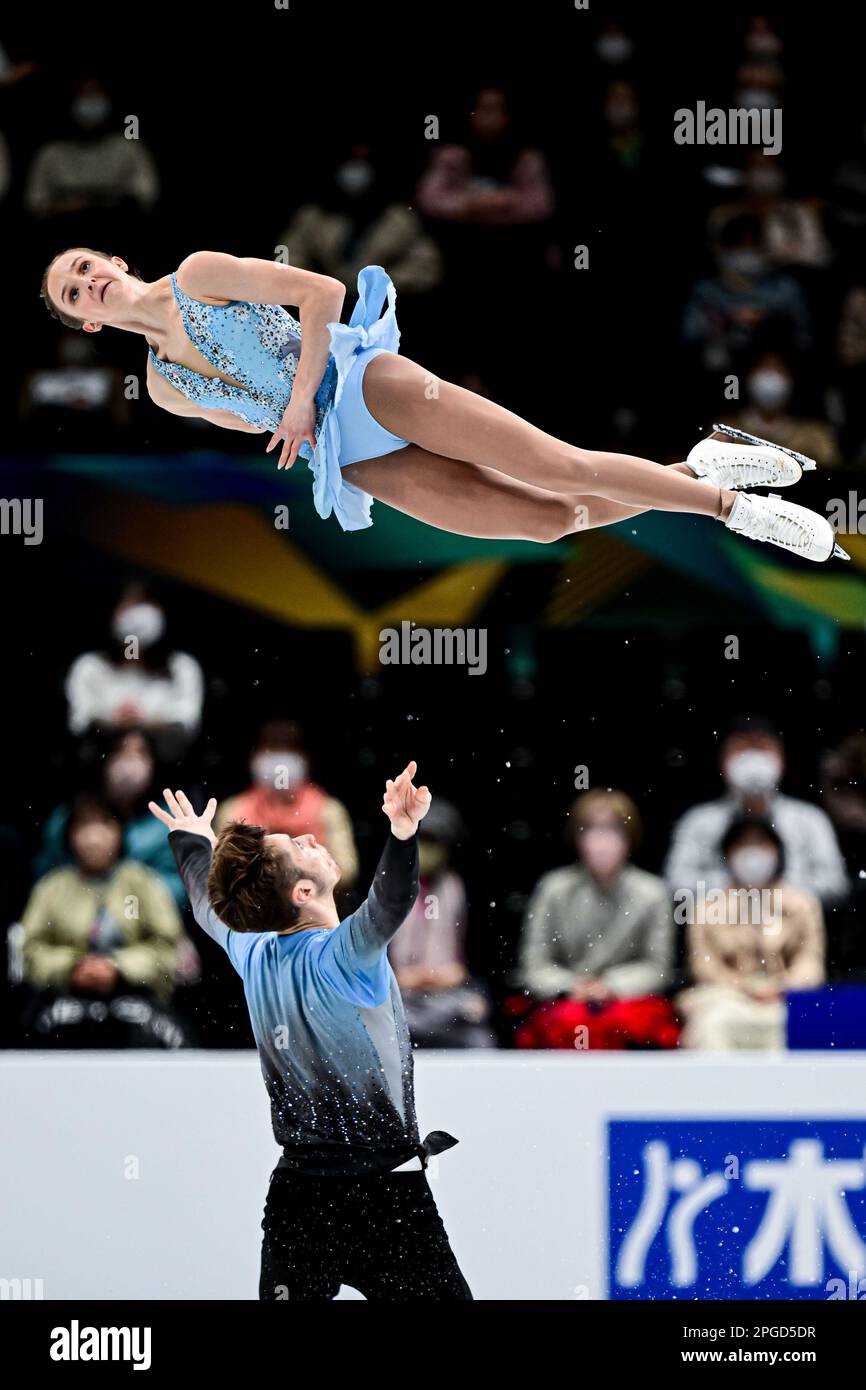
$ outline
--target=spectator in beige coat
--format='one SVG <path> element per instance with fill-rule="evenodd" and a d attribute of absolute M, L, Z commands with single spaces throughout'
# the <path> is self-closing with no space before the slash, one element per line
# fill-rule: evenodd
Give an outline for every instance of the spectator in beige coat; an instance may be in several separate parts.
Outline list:
<path fill-rule="evenodd" d="M 792 990 L 816 988 L 825 981 L 825 928 L 820 902 L 813 893 L 792 887 L 783 877 L 784 858 L 782 840 L 769 822 L 744 817 L 732 823 L 724 837 L 722 848 L 730 876 L 730 886 L 695 895 L 675 905 L 675 916 L 684 913 L 693 986 L 679 996 L 678 1005 L 686 1022 L 681 1042 L 684 1047 L 712 1050 L 785 1048 L 787 1013 L 785 994 Z"/>

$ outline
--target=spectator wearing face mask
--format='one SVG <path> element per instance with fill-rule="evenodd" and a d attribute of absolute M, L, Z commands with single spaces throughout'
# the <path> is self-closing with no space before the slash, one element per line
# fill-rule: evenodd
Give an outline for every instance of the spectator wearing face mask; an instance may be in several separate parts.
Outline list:
<path fill-rule="evenodd" d="M 423 294 L 435 289 L 443 277 L 442 255 L 433 239 L 426 233 L 418 213 L 393 195 L 393 179 L 384 180 L 368 145 L 357 142 L 340 161 L 316 200 L 301 206 L 279 239 L 289 249 L 292 266 L 340 279 L 354 293 L 359 271 L 371 263 L 385 266 L 400 296 Z"/>
<path fill-rule="evenodd" d="M 186 894 L 163 829 L 147 810 L 149 799 L 161 799 L 163 780 L 158 777 L 153 747 L 146 734 L 136 729 L 112 737 L 101 760 L 98 795 L 111 810 L 122 830 L 124 856 L 141 863 L 160 876 L 181 908 L 187 903 Z M 67 835 L 72 806 L 67 803 L 55 807 L 44 825 L 40 850 L 34 863 L 34 872 L 40 876 L 57 867 L 72 862 Z"/>
<path fill-rule="evenodd" d="M 220 804 L 214 822 L 217 832 L 228 822 L 237 820 L 264 827 L 271 833 L 295 836 L 311 834 L 328 849 L 341 869 L 341 885 L 345 890 L 358 876 L 358 860 L 350 818 L 344 806 L 309 779 L 309 763 L 300 726 L 292 720 L 270 719 L 261 726 L 250 760 L 251 786 Z"/>
<path fill-rule="evenodd" d="M 598 790 L 585 793 L 573 805 L 570 821 L 575 837 L 578 862 L 542 876 L 527 907 L 519 949 L 518 975 L 524 987 L 541 1005 L 520 1024 L 514 1039 L 519 1047 L 570 1048 L 668 1047 L 677 1044 L 678 1028 L 668 1001 L 658 997 L 672 980 L 674 925 L 669 895 L 663 881 L 628 862 L 641 830 L 636 805 L 623 792 Z"/>
<path fill-rule="evenodd" d="M 791 197 L 787 191 L 787 174 L 778 156 L 764 154 L 760 148 L 748 153 L 742 176 L 743 199 L 715 209 L 708 218 L 708 229 L 712 242 L 717 240 L 723 227 L 732 219 L 744 215 L 757 217 L 761 230 L 761 245 L 772 263 L 777 266 L 794 266 L 801 270 L 824 270 L 832 261 L 832 248 L 824 230 L 820 201 L 815 197 Z"/>
<path fill-rule="evenodd" d="M 830 819 L 822 808 L 779 792 L 785 768 L 785 751 L 782 739 L 770 725 L 761 719 L 745 718 L 737 722 L 720 746 L 719 761 L 725 788 L 723 797 L 697 805 L 685 813 L 675 826 L 664 873 L 673 895 L 725 888 L 730 882 L 722 847 L 729 824 L 744 815 L 761 817 L 770 822 L 783 844 L 788 884 L 817 896 L 826 907 L 841 903 L 849 890 L 845 866 Z"/>
<path fill-rule="evenodd" d="M 108 91 L 100 79 L 90 75 L 79 82 L 72 93 L 68 113 L 68 128 L 58 137 L 47 142 L 37 151 L 28 172 L 24 194 L 25 207 L 33 217 L 52 222 L 52 238 L 73 244 L 96 239 L 96 243 L 132 232 L 135 218 L 153 209 L 159 195 L 159 179 L 156 165 L 145 143 L 139 138 L 127 138 L 122 116 L 115 111 Z"/>
<path fill-rule="evenodd" d="M 516 126 L 505 91 L 492 87 L 479 90 L 474 99 L 462 144 L 443 143 L 433 154 L 417 189 L 416 200 L 421 211 L 432 219 L 498 228 L 520 226 L 550 221 L 554 211 L 555 195 L 545 159 L 540 150 L 530 147 Z"/>
<path fill-rule="evenodd" d="M 866 981 L 866 734 L 858 731 L 846 736 L 837 746 L 824 753 L 821 764 L 821 784 L 822 802 L 834 826 L 847 867 L 852 887 L 850 898 L 840 916 L 834 915 L 829 924 L 828 965 L 833 979 Z"/>
<path fill-rule="evenodd" d="M 733 218 L 720 229 L 716 249 L 717 270 L 715 275 L 698 281 L 689 295 L 682 324 L 682 336 L 686 344 L 697 353 L 704 370 L 716 372 L 730 370 L 741 355 L 754 351 L 758 335 L 772 329 L 799 353 L 812 348 L 813 326 L 803 292 L 793 277 L 774 269 L 763 247 L 761 223 L 752 213 Z"/>
<path fill-rule="evenodd" d="M 795 379 L 791 366 L 781 354 L 775 351 L 763 351 L 755 358 L 743 383 L 748 403 L 744 409 L 730 417 L 722 417 L 724 421 L 755 435 L 801 453 L 816 461 L 819 467 L 838 466 L 842 461 L 835 430 L 826 422 L 797 415 L 790 408 L 795 389 Z"/>
<path fill-rule="evenodd" d="M 461 334 L 450 336 L 447 346 L 454 380 L 507 402 L 513 382 L 513 302 L 501 289 L 519 264 L 522 298 L 533 305 L 534 321 L 544 323 L 553 306 L 552 278 L 562 267 L 562 250 L 555 232 L 556 192 L 545 155 L 535 144 L 512 97 L 499 87 L 491 86 L 475 91 L 461 129 L 443 120 L 443 138 L 430 142 L 431 153 L 412 199 L 443 254 L 445 273 L 437 311 L 443 322 L 461 316 Z M 520 382 L 523 403 L 549 388 L 550 364 L 539 365 L 529 353 L 522 366 Z M 464 314 L 467 285 L 471 286 L 472 314 Z"/>
<path fill-rule="evenodd" d="M 707 1050 L 750 1049 L 783 1049 L 786 1042 L 786 994 L 796 989 L 816 989 L 825 982 L 825 938 L 822 908 L 815 895 L 793 887 L 784 876 L 784 845 L 770 823 L 750 816 L 732 821 L 722 840 L 721 849 L 730 885 L 717 895 L 699 895 L 689 918 L 687 932 L 689 967 L 695 985 L 678 996 L 677 1005 L 686 1022 L 681 1040 L 683 1047 Z"/>
<path fill-rule="evenodd" d="M 466 962 L 467 902 L 463 880 L 450 864 L 451 848 L 462 838 L 463 828 L 457 808 L 437 796 L 418 831 L 420 891 L 408 917 L 391 941 L 388 954 L 400 988 L 412 1045 L 445 1048 L 495 1047 L 497 1042 L 488 1022 L 490 1003 L 483 985 L 470 977 Z"/>
<path fill-rule="evenodd" d="M 599 61 L 609 69 L 619 69 L 629 63 L 635 52 L 635 41 L 622 27 L 618 21 L 611 20 L 605 22 L 593 45 L 594 52 Z"/>
<path fill-rule="evenodd" d="M 184 752 L 200 729 L 205 684 L 199 663 L 190 654 L 174 649 L 168 638 L 165 611 L 146 586 L 136 581 L 124 587 L 111 616 L 111 641 L 106 650 L 82 653 L 72 664 L 66 678 L 69 731 L 77 736 L 91 730 L 143 729 L 153 738 L 159 757 L 169 760 Z"/>
<path fill-rule="evenodd" d="M 123 828 L 111 808 L 97 798 L 84 795 L 73 804 L 66 829 L 70 864 L 52 871 L 36 884 L 23 914 L 25 981 L 39 993 L 32 1015 L 32 1033 L 42 1045 L 80 1046 L 180 1046 L 183 1033 L 163 1007 L 172 992 L 181 927 L 179 910 L 159 877 L 142 864 L 122 858 Z"/>

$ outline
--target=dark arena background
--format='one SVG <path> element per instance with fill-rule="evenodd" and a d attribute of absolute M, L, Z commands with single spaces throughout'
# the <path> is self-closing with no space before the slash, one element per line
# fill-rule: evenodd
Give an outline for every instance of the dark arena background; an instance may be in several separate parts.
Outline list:
<path fill-rule="evenodd" d="M 461 1140 L 431 1166 L 431 1186 L 474 1297 L 493 1300 L 831 1301 L 866 1297 L 866 736 L 862 699 L 866 634 L 866 99 L 854 16 L 843 7 L 615 5 L 327 7 L 279 6 L 26 13 L 0 22 L 0 222 L 4 252 L 0 576 L 3 597 L 2 1038 L 2 1298 L 139 1300 L 256 1299 L 262 1198 L 275 1155 L 241 983 L 220 949 L 199 930 L 144 806 L 167 785 L 224 802 L 252 785 L 252 752 L 301 754 L 309 796 L 339 819 L 347 859 L 341 913 L 363 900 L 383 844 L 382 786 L 413 758 L 435 797 L 421 892 L 457 905 L 435 964 L 391 955 L 407 1008 L 422 1123 Z M 344 280 L 347 322 L 361 266 L 381 263 L 396 284 L 401 353 L 575 446 L 675 462 L 720 420 L 817 459 L 795 499 L 830 517 L 851 560 L 818 565 L 741 539 L 708 518 L 659 511 L 550 542 L 478 540 L 444 533 L 376 502 L 373 527 L 348 534 L 315 514 L 306 462 L 279 472 L 266 440 L 160 411 L 146 393 L 144 343 L 130 332 L 73 333 L 48 314 L 38 292 L 49 259 L 75 245 L 120 256 L 146 281 L 160 280 L 197 249 L 280 260 Z M 96 797 L 168 904 L 169 964 L 129 989 L 132 1014 L 88 999 L 57 963 L 79 926 L 84 874 L 71 863 L 68 827 Z M 684 894 L 748 884 L 734 865 L 773 847 L 782 923 L 708 925 L 678 910 Z M 112 621 L 126 602 L 166 620 L 145 670 L 175 676 L 172 698 L 149 716 L 112 655 Z M 675 113 L 705 107 L 776 112 L 781 145 L 678 143 Z M 472 633 L 477 661 L 383 660 L 384 630 Z M 461 214 L 447 151 L 463 151 L 477 191 L 511 190 L 510 212 Z M 737 751 L 779 766 L 767 785 L 736 783 Z M 591 845 L 623 841 L 635 868 L 593 869 Z M 766 1208 L 781 1170 L 787 1227 L 770 1231 Z M 668 1184 L 648 1233 L 650 1182 Z"/>

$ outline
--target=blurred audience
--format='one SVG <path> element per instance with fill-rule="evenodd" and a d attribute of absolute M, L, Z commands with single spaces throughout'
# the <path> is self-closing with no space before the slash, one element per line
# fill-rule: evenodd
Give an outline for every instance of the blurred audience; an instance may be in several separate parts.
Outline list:
<path fill-rule="evenodd" d="M 748 716 L 738 721 L 720 745 L 719 764 L 726 792 L 719 798 L 692 807 L 675 825 L 664 873 L 672 893 L 723 888 L 729 884 L 729 870 L 721 847 L 729 825 L 742 815 L 765 817 L 773 826 L 783 843 L 787 880 L 790 885 L 816 895 L 826 907 L 843 901 L 849 888 L 844 862 L 830 818 L 822 808 L 778 791 L 785 772 L 785 748 L 780 734 L 762 718 Z"/>
<path fill-rule="evenodd" d="M 827 751 L 822 759 L 821 774 L 822 803 L 833 824 L 846 864 L 851 884 L 851 893 L 841 912 L 829 920 L 828 965 L 832 979 L 866 981 L 866 733 L 858 731 L 844 738 L 838 746 Z"/>
<path fill-rule="evenodd" d="M 555 196 L 546 161 L 541 151 L 528 145 L 514 125 L 505 92 L 492 87 L 477 92 L 463 141 L 445 144 L 431 155 L 427 170 L 421 178 L 416 194 L 419 209 L 428 217 L 456 223 L 501 227 L 511 227 L 550 221 L 555 207 Z"/>
<path fill-rule="evenodd" d="M 747 155 L 742 178 L 742 198 L 714 209 L 708 221 L 708 230 L 711 242 L 717 242 L 723 229 L 730 221 L 745 215 L 757 219 L 761 232 L 761 247 L 774 265 L 824 270 L 832 261 L 832 249 L 824 229 L 821 202 L 815 197 L 793 197 L 787 192 L 788 175 L 778 156 L 764 154 L 761 149 L 751 149 Z"/>
<path fill-rule="evenodd" d="M 28 173 L 24 195 L 25 208 L 33 217 L 52 222 L 54 239 L 73 245 L 122 238 L 136 225 L 135 218 L 150 211 L 158 200 L 160 184 L 156 163 L 138 134 L 119 128 L 123 117 L 115 111 L 109 93 L 100 78 L 91 75 L 78 83 L 72 94 L 68 112 L 69 125 L 65 134 L 47 141 L 35 154 Z"/>
<path fill-rule="evenodd" d="M 110 736 L 99 763 L 97 793 L 111 809 L 122 829 L 124 857 L 141 863 L 159 875 L 177 903 L 182 907 L 187 903 L 186 894 L 164 829 L 147 809 L 148 800 L 154 799 L 161 804 L 164 779 L 158 777 L 153 746 L 147 735 L 138 729 Z M 67 831 L 72 808 L 70 804 L 60 804 L 52 811 L 43 826 L 41 847 L 34 863 L 34 871 L 41 876 L 58 866 L 72 862 Z"/>
<path fill-rule="evenodd" d="M 866 461 L 866 283 L 861 280 L 846 286 L 842 296 L 835 333 L 835 351 L 838 385 L 842 402 L 842 437 L 846 453 L 852 464 L 863 465 Z"/>
<path fill-rule="evenodd" d="M 754 817 L 740 817 L 729 824 L 720 846 L 729 886 L 716 896 L 699 895 L 688 918 L 688 957 L 694 985 L 679 995 L 676 1003 L 685 1020 L 681 1043 L 686 1048 L 709 1050 L 752 1049 L 783 1049 L 786 1044 L 786 993 L 798 989 L 815 989 L 825 982 L 825 935 L 822 908 L 815 894 L 793 887 L 784 876 L 785 851 L 782 839 L 770 823 Z"/>
<path fill-rule="evenodd" d="M 341 870 L 341 887 L 345 892 L 358 877 L 358 860 L 350 817 L 343 804 L 309 778 L 309 760 L 300 726 L 290 719 L 268 719 L 260 728 L 250 759 L 251 786 L 220 803 L 214 822 L 218 831 L 230 821 L 238 820 L 265 827 L 269 832 L 293 835 L 311 834 L 328 848 Z"/>
<path fill-rule="evenodd" d="M 378 167 L 367 144 L 357 143 L 339 162 L 316 200 L 301 205 L 279 239 L 288 248 L 290 265 L 340 279 L 353 292 L 359 271 L 369 263 L 384 266 L 401 296 L 427 293 L 435 289 L 442 279 L 442 257 L 434 240 L 426 233 L 418 213 L 393 196 L 393 174 Z"/>
<path fill-rule="evenodd" d="M 388 954 L 401 990 L 409 1031 L 414 1045 L 441 1048 L 495 1047 L 498 1043 L 488 1023 L 491 1003 L 481 982 L 470 977 L 466 962 L 467 904 L 464 882 L 450 865 L 451 848 L 464 834 L 459 814 L 452 804 L 437 796 L 418 830 L 420 893 L 407 920 L 392 940 Z"/>
<path fill-rule="evenodd" d="M 792 411 L 792 402 L 796 397 L 796 381 L 791 363 L 779 350 L 762 350 L 752 360 L 743 384 L 747 403 L 730 417 L 723 416 L 723 421 L 755 435 L 801 453 L 816 461 L 820 467 L 834 467 L 842 461 L 839 445 L 834 428 L 826 421 L 804 417 Z"/>
<path fill-rule="evenodd" d="M 657 997 L 672 981 L 674 930 L 670 899 L 663 881 L 628 862 L 642 830 L 637 808 L 623 792 L 595 790 L 584 793 L 575 802 L 570 815 L 578 862 L 543 875 L 527 907 L 519 951 L 519 975 L 526 990 L 537 1000 L 546 1001 L 520 1024 L 515 1037 L 518 1047 L 578 1047 L 584 1037 L 589 1048 L 675 1046 L 678 1031 L 668 1002 Z"/>
<path fill-rule="evenodd" d="M 111 616 L 110 641 L 105 650 L 82 653 L 72 664 L 66 678 L 69 730 L 76 736 L 91 730 L 143 729 L 151 736 L 160 758 L 169 759 L 180 756 L 199 733 L 204 695 L 204 680 L 198 661 L 188 653 L 176 650 L 170 642 L 165 609 L 145 584 L 135 581 L 124 586 Z"/>
<path fill-rule="evenodd" d="M 771 329 L 787 340 L 799 354 L 812 347 L 813 332 L 810 314 L 801 288 L 793 277 L 774 268 L 763 248 L 761 222 L 752 214 L 743 214 L 729 220 L 719 231 L 715 249 L 717 267 L 715 275 L 698 280 L 690 293 L 683 318 L 682 333 L 685 343 L 697 353 L 701 364 L 706 371 L 720 372 L 734 369 L 742 355 L 753 349 L 757 333 Z"/>
<path fill-rule="evenodd" d="M 60 332 L 54 339 L 54 361 L 28 372 L 23 382 L 19 406 L 19 416 L 26 423 L 35 441 L 42 439 L 47 447 L 55 447 L 58 431 L 63 430 L 64 448 L 93 447 L 95 438 L 104 441 L 108 431 L 125 429 L 131 420 L 131 404 L 124 388 L 124 377 L 120 368 L 98 358 L 94 351 L 93 342 L 83 333 Z"/>
<path fill-rule="evenodd" d="M 171 996 L 182 924 L 178 909 L 161 879 L 144 865 L 122 858 L 123 829 L 110 805 L 93 797 L 81 796 L 72 807 L 66 826 L 71 865 L 53 870 L 36 883 L 23 914 L 25 979 L 38 994 L 31 1012 L 31 1031 L 40 1045 L 177 1047 L 183 1043 L 183 1032 L 165 1007 Z"/>

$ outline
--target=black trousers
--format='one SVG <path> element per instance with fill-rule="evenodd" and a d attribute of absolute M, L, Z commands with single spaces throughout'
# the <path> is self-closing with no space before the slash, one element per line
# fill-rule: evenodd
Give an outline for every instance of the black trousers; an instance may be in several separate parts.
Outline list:
<path fill-rule="evenodd" d="M 317 1301 L 334 1299 L 342 1283 L 356 1289 L 368 1300 L 472 1300 L 472 1293 L 456 1262 L 424 1170 L 349 1177 L 318 1177 L 277 1168 L 272 1175 L 262 1224 L 263 1236 L 259 1298 L 263 1301 L 301 1300 Z"/>

